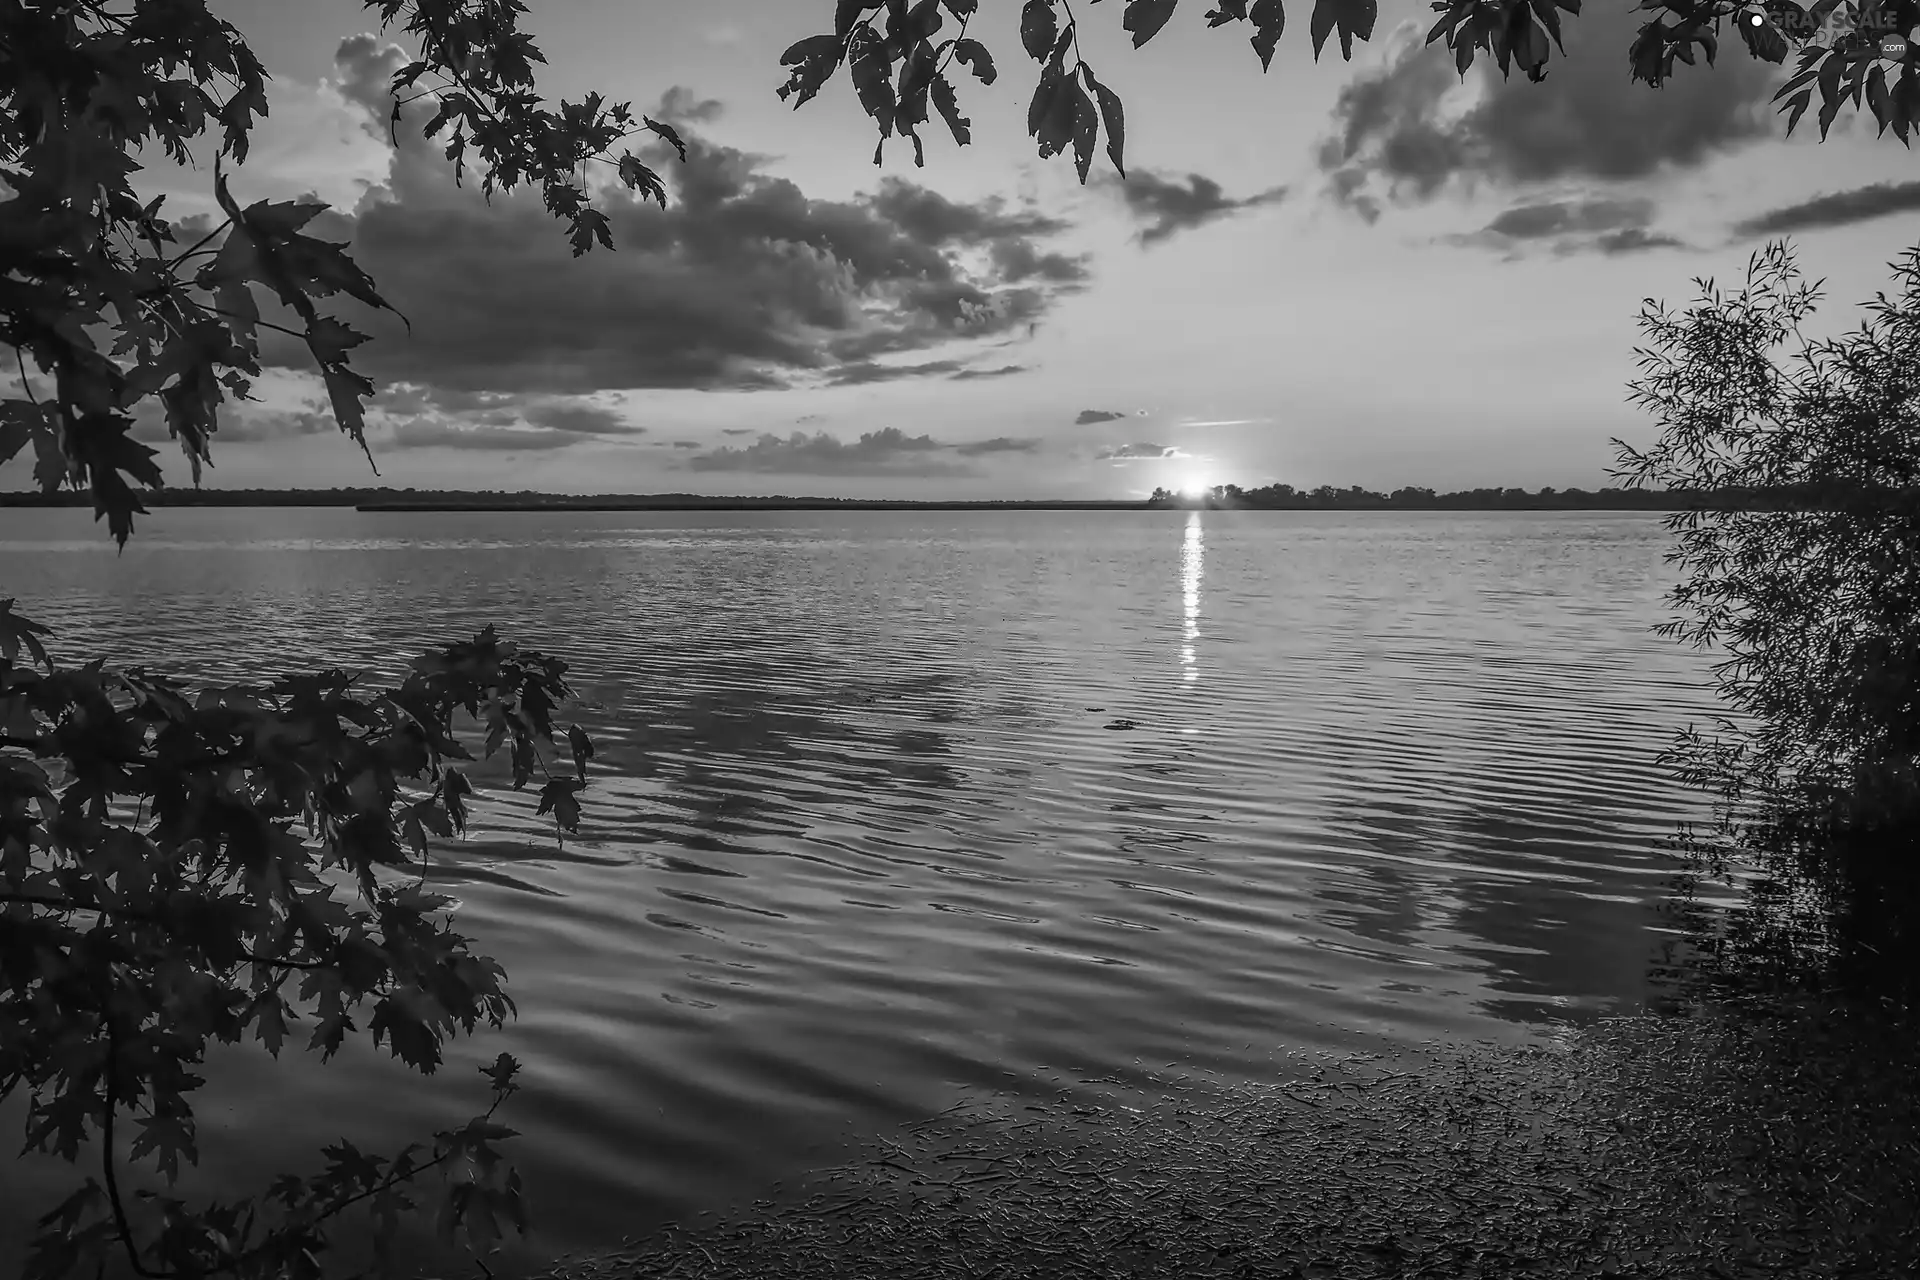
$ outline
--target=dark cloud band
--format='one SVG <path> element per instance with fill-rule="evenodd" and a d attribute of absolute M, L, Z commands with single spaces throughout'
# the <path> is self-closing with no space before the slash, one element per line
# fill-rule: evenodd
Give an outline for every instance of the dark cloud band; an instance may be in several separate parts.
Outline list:
<path fill-rule="evenodd" d="M 762 158 L 720 144 L 703 135 L 720 107 L 675 88 L 655 112 L 675 121 L 689 147 L 685 164 L 659 157 L 673 197 L 665 211 L 619 190 L 600 196 L 618 249 L 574 260 L 535 192 L 481 199 L 470 174 L 466 190 L 456 190 L 439 141 L 421 138 L 422 105 L 404 110 L 388 179 L 349 213 L 329 215 L 319 233 L 350 242 L 353 255 L 413 323 L 410 333 L 375 325 L 379 339 L 355 355 L 377 382 L 403 381 L 439 392 L 568 395 L 635 389 L 755 390 L 823 382 L 851 383 L 906 375 L 875 360 L 1024 331 L 1087 279 L 1086 261 L 1045 245 L 1067 222 L 995 199 L 963 203 L 894 178 L 874 193 L 837 201 L 810 198 L 795 183 L 765 174 Z M 398 48 L 363 34 L 343 42 L 337 53 L 340 91 L 366 111 L 368 130 L 387 137 L 389 75 L 407 59 Z M 589 409 L 569 408 L 532 424 L 575 436 L 621 429 Z M 908 364 L 924 376 L 957 376 L 960 361 L 925 358 Z M 304 368 L 299 350 L 275 348 L 268 358 Z"/>
<path fill-rule="evenodd" d="M 1331 131 L 1318 153 L 1332 196 L 1370 219 L 1377 216 L 1384 200 L 1425 201 L 1453 183 L 1519 184 L 1582 179 L 1607 183 L 1647 178 L 1668 169 L 1698 166 L 1715 155 L 1767 135 L 1776 127 L 1766 104 L 1779 70 L 1752 58 L 1738 41 L 1722 41 L 1717 66 L 1688 68 L 1657 91 L 1632 80 L 1620 58 L 1646 14 L 1627 5 L 1592 6 L 1565 27 L 1566 54 L 1542 83 L 1502 78 L 1489 59 L 1479 59 L 1465 80 L 1471 101 L 1455 104 L 1462 85 L 1444 48 L 1424 44 L 1424 31 L 1408 23 L 1388 42 L 1381 65 L 1356 75 L 1340 93 L 1332 114 Z"/>
<path fill-rule="evenodd" d="M 1760 214 L 1736 224 L 1734 234 L 1744 237 L 1758 237 L 1847 225 L 1920 209 L 1920 181 L 1880 183 L 1844 191 L 1825 194 Z"/>

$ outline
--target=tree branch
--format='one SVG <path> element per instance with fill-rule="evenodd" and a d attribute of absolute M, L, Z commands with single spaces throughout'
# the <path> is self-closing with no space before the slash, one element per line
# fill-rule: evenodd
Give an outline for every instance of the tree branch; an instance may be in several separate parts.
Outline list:
<path fill-rule="evenodd" d="M 331 1204 L 309 1220 L 296 1224 L 288 1224 L 269 1234 L 260 1244 L 232 1256 L 225 1262 L 211 1269 L 209 1275 L 230 1272 L 272 1248 L 281 1240 L 298 1231 L 311 1229 L 358 1203 L 387 1191 L 403 1183 L 412 1181 L 427 1171 L 443 1164 L 452 1158 L 458 1148 L 450 1143 L 444 1151 L 425 1163 L 408 1169 L 403 1173 L 390 1170 L 379 1183 Z M 516 1086 L 509 1085 L 505 1090 L 497 1091 L 493 1102 L 483 1119 L 489 1121 Z"/>
<path fill-rule="evenodd" d="M 102 1128 L 102 1165 L 105 1185 L 118 1232 L 130 1265 L 139 1276 L 157 1280 L 172 1276 L 173 1272 L 153 1272 L 144 1265 L 135 1241 L 120 1192 L 115 1168 L 114 1116 L 118 1103 L 115 1070 L 117 1062 L 117 1039 L 110 994 L 103 1000 L 102 1017 L 107 1033 L 105 1112 Z"/>
<path fill-rule="evenodd" d="M 78 910 L 126 916 L 130 918 L 150 920 L 156 919 L 148 914 L 129 909 L 77 902 L 63 897 L 17 892 L 0 892 L 0 902 L 16 902 L 42 906 L 57 910 L 67 911 Z"/>
<path fill-rule="evenodd" d="M 39 402 L 32 390 L 24 363 L 23 350 L 21 344 L 15 343 L 14 347 L 22 384 L 22 388 L 28 399 L 35 407 L 39 408 Z"/>
<path fill-rule="evenodd" d="M 210 241 L 231 225 L 231 219 L 225 219 L 216 226 L 192 246 L 169 261 L 169 270 L 197 252 Z"/>
<path fill-rule="evenodd" d="M 211 313 L 233 319 L 238 319 L 306 341 L 309 335 L 264 319 L 245 317 L 218 307 L 205 307 Z"/>
<path fill-rule="evenodd" d="M 134 909 L 76 902 L 56 896 L 13 892 L 0 892 L 0 902 L 18 902 L 63 911 L 88 911 L 156 924 L 167 924 L 165 916 Z M 305 960 L 276 956 L 265 956 L 247 952 L 234 964 L 251 963 L 298 970 L 325 970 L 337 967 L 337 961 L 328 959 Z"/>

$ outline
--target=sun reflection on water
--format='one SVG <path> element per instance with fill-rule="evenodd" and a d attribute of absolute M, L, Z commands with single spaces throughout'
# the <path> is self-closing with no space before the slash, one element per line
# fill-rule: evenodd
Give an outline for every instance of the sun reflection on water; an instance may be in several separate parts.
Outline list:
<path fill-rule="evenodd" d="M 1180 653 L 1184 684 L 1192 685 L 1199 679 L 1196 645 L 1199 636 L 1200 592 L 1203 570 L 1203 536 L 1201 511 L 1195 510 L 1189 514 L 1181 558 L 1181 580 L 1183 596 L 1183 640 Z"/>

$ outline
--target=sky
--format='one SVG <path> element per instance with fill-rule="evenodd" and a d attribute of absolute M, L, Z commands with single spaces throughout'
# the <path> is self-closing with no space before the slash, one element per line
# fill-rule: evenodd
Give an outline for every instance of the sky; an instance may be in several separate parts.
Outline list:
<path fill-rule="evenodd" d="M 1622 0 L 1586 5 L 1541 85 L 1478 65 L 1463 78 L 1423 38 L 1428 6 L 1383 0 L 1376 39 L 1343 63 L 1332 44 L 1317 64 L 1297 20 L 1264 75 L 1240 25 L 1208 30 L 1202 0 L 1189 0 L 1152 44 L 1132 50 L 1117 5 L 1081 6 L 1083 56 L 1127 104 L 1127 181 L 1101 160 L 1083 188 L 1068 158 L 1038 159 L 1023 122 L 1036 71 L 1020 51 L 1014 0 L 985 0 L 972 29 L 997 56 L 998 83 L 958 85 L 973 144 L 930 126 L 925 167 L 896 145 L 873 165 L 874 130 L 842 77 L 797 112 L 777 97 L 783 49 L 832 25 L 830 0 L 536 0 L 522 21 L 548 57 L 542 89 L 554 98 L 597 90 L 675 124 L 691 147 L 687 162 L 660 161 L 671 197 L 664 211 L 617 191 L 604 197 L 618 247 L 575 259 L 535 196 L 482 197 L 456 185 L 416 106 L 389 144 L 387 77 L 412 55 L 356 0 L 217 0 L 273 74 L 269 113 L 231 184 L 240 201 L 316 196 L 334 207 L 307 230 L 343 243 L 412 324 L 411 332 L 342 313 L 377 336 L 353 358 L 381 386 L 368 420 L 373 463 L 338 431 L 299 352 L 273 349 L 255 401 L 225 408 L 205 484 L 948 498 L 1128 498 L 1166 484 L 1601 487 L 1618 437 L 1644 443 L 1655 425 L 1626 403 L 1642 299 L 1686 304 L 1700 275 L 1734 280 L 1769 236 L 1790 235 L 1807 273 L 1828 282 L 1823 321 L 1847 326 L 1915 237 L 1920 191 L 1913 154 L 1848 113 L 1823 144 L 1809 117 L 1791 140 L 1767 99 L 1784 75 L 1726 39 L 1716 68 L 1688 67 L 1659 91 L 1629 81 L 1626 53 L 1637 18 Z M 136 183 L 177 219 L 212 210 L 210 167 L 180 170 L 154 155 Z M 0 489 L 31 483 L 24 459 L 0 468 Z M 169 483 L 190 479 L 178 448 L 162 447 Z M 147 416 L 139 433 L 164 442 L 165 426 Z"/>

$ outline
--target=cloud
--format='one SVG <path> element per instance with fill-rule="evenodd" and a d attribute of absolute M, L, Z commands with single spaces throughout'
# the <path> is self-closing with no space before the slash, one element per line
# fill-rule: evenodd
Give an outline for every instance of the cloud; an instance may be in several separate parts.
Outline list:
<path fill-rule="evenodd" d="M 525 421 L 536 426 L 562 432 L 595 435 L 628 435 L 644 433 L 645 428 L 628 423 L 618 412 L 600 405 L 562 401 L 538 405 L 524 411 Z"/>
<path fill-rule="evenodd" d="M 1130 415 L 1123 412 L 1091 409 L 1085 409 L 1080 412 L 1075 420 L 1075 425 L 1080 426 L 1089 425 L 1122 419 Z"/>
<path fill-rule="evenodd" d="M 240 441 L 251 442 L 283 439 L 300 436 L 332 433 L 340 429 L 330 409 L 276 410 L 250 407 L 242 413 L 224 415 L 216 436 L 222 442 Z"/>
<path fill-rule="evenodd" d="M 511 393 L 448 388 L 405 382 L 385 386 L 370 402 L 369 424 L 391 429 L 378 437 L 380 448 L 559 449 L 592 437 L 624 437 L 645 434 L 645 428 L 628 422 L 617 410 L 578 398 L 528 397 Z"/>
<path fill-rule="evenodd" d="M 903 365 L 882 363 L 874 361 L 856 361 L 837 367 L 826 377 L 827 385 L 836 386 L 858 385 L 943 375 L 951 380 L 973 380 L 1003 377 L 1026 371 L 1029 366 L 1014 364 L 987 369 L 966 368 L 958 360 L 944 359 Z"/>
<path fill-rule="evenodd" d="M 941 374 L 953 375 L 962 368 L 955 360 L 940 360 L 909 365 L 888 365 L 870 361 L 853 362 L 835 369 L 828 377 L 828 386 L 861 385 Z"/>
<path fill-rule="evenodd" d="M 457 190 L 440 140 L 420 138 L 429 103 L 404 110 L 388 176 L 349 212 L 328 214 L 309 230 L 349 243 L 354 257 L 413 324 L 410 334 L 386 317 L 348 317 L 381 340 L 355 351 L 357 365 L 379 382 L 405 381 L 434 391 L 550 396 L 636 389 L 756 390 L 820 382 L 854 365 L 1027 331 L 1087 279 L 1086 259 L 1055 252 L 1043 242 L 1070 226 L 1060 219 L 997 198 L 964 202 L 892 177 L 873 192 L 839 200 L 818 199 L 764 170 L 765 160 L 704 136 L 720 107 L 676 87 L 651 114 L 674 121 L 689 146 L 685 165 L 659 144 L 644 152 L 672 189 L 665 211 L 619 189 L 599 194 L 617 249 L 571 259 L 562 226 L 547 213 L 536 190 L 482 198 L 473 179 Z M 338 91 L 365 111 L 368 131 L 385 140 L 391 103 L 387 80 L 407 56 L 395 46 L 363 34 L 344 41 L 336 52 Z M 268 361 L 305 369 L 308 359 L 295 343 L 276 343 Z M 960 368 L 928 356 L 919 361 L 950 375 Z"/>
<path fill-rule="evenodd" d="M 723 446 L 688 459 L 689 468 L 700 471 L 742 471 L 831 476 L 913 475 L 924 476 L 949 476 L 974 474 L 969 468 L 941 456 L 951 447 L 924 435 L 909 437 L 895 427 L 864 434 L 850 444 L 824 432 L 809 436 L 799 431 L 784 439 L 771 433 L 762 434 L 753 444 L 736 448 Z"/>
<path fill-rule="evenodd" d="M 1041 441 L 1036 438 L 1012 438 L 1003 436 L 980 441 L 964 443 L 957 446 L 957 452 L 964 456 L 975 456 L 988 453 L 1007 452 L 1034 452 L 1040 447 Z"/>
<path fill-rule="evenodd" d="M 384 447 L 395 449 L 440 447 L 494 451 L 547 450 L 562 448 L 578 443 L 578 436 L 571 432 L 539 428 L 532 429 L 490 425 L 464 426 L 444 420 L 423 419 L 395 424 Z"/>
<path fill-rule="evenodd" d="M 1055 251 L 1041 251 L 1030 238 L 1004 238 L 991 245 L 991 258 L 1001 277 L 1011 284 L 1035 278 L 1066 286 L 1079 285 L 1088 278 L 1088 255 L 1070 255 Z"/>
<path fill-rule="evenodd" d="M 1651 201 L 1594 199 L 1582 201 L 1552 201 L 1515 206 L 1500 214 L 1485 228 L 1488 232 L 1512 239 L 1536 239 L 1571 232 L 1603 231 L 1623 227 L 1644 227 L 1652 212 Z"/>
<path fill-rule="evenodd" d="M 1013 240 L 1050 236 L 1069 230 L 1072 224 L 1029 207 L 1010 211 L 1002 200 L 990 200 L 975 204 L 957 203 L 927 188 L 897 180 L 886 181 L 870 201 L 876 213 L 917 241 L 928 246 L 989 246 Z"/>
<path fill-rule="evenodd" d="M 474 419 L 510 422 L 518 420 L 523 398 L 512 393 L 462 390 L 405 382 L 395 382 L 382 387 L 370 401 L 370 407 L 392 416 L 409 419 L 425 416 L 458 415 Z"/>
<path fill-rule="evenodd" d="M 1665 248 L 1687 248 L 1685 242 L 1664 233 L 1652 232 L 1636 227 L 1618 230 L 1595 237 L 1584 247 L 1608 256 Z"/>
<path fill-rule="evenodd" d="M 1896 183 L 1884 182 L 1844 191 L 1823 194 L 1798 203 L 1773 209 L 1737 223 L 1733 230 L 1739 237 L 1753 237 L 1839 226 L 1865 221 L 1920 208 L 1920 180 Z"/>
<path fill-rule="evenodd" d="M 1146 442 L 1123 445 L 1096 453 L 1096 460 L 1123 461 L 1170 458 L 1184 456 L 1177 447 Z"/>
<path fill-rule="evenodd" d="M 1678 239 L 1646 229 L 1653 212 L 1652 202 L 1644 199 L 1595 199 L 1530 202 L 1509 208 L 1478 232 L 1442 238 L 1451 244 L 1497 250 L 1516 258 L 1523 245 L 1540 242 L 1557 255 L 1590 252 L 1611 255 L 1668 247 L 1684 247 Z"/>
<path fill-rule="evenodd" d="M 669 86 L 652 115 L 656 118 L 675 125 L 713 122 L 720 117 L 724 109 L 722 103 L 716 99 L 700 99 L 686 86 Z"/>
<path fill-rule="evenodd" d="M 1030 366 L 1015 364 L 984 369 L 974 368 L 961 369 L 949 375 L 952 380 L 971 380 L 1001 378 L 1025 372 Z"/>
<path fill-rule="evenodd" d="M 1197 173 L 1188 174 L 1184 183 L 1148 170 L 1137 170 L 1123 180 L 1109 175 L 1101 185 L 1119 194 L 1130 214 L 1143 225 L 1136 237 L 1143 246 L 1165 241 L 1180 232 L 1197 228 L 1240 211 L 1281 200 L 1286 195 L 1286 187 L 1274 188 L 1242 199 L 1228 198 L 1218 182 Z"/>
<path fill-rule="evenodd" d="M 676 440 L 671 442 L 671 446 L 676 449 L 698 449 L 703 447 L 701 442 L 693 440 Z"/>
<path fill-rule="evenodd" d="M 330 410 L 310 407 L 298 410 L 275 409 L 249 403 L 241 406 L 230 406 L 220 413 L 214 440 L 218 444 L 265 442 L 337 431 L 338 426 Z M 142 402 L 136 413 L 131 435 L 135 439 L 151 443 L 163 442 L 173 438 L 157 399 Z"/>
<path fill-rule="evenodd" d="M 1766 104 L 1778 75 L 1776 69 L 1751 57 L 1737 38 L 1721 41 L 1718 66 L 1683 67 L 1658 91 L 1631 80 L 1622 60 L 1640 24 L 1651 15 L 1620 5 L 1591 7 L 1579 17 L 1562 18 L 1567 56 L 1553 58 L 1544 82 L 1502 78 L 1493 60 L 1482 54 L 1466 77 L 1465 99 L 1446 47 L 1424 45 L 1421 27 L 1405 23 L 1384 46 L 1383 62 L 1358 74 L 1340 91 L 1319 157 L 1332 197 L 1372 220 L 1384 200 L 1417 201 L 1431 198 L 1450 184 L 1518 184 L 1576 179 L 1618 182 L 1648 178 L 1671 169 L 1688 168 L 1770 133 L 1776 127 Z"/>
<path fill-rule="evenodd" d="M 748 428 L 726 428 L 721 430 L 721 434 L 729 436 L 737 436 L 753 434 L 752 429 Z M 818 417 L 818 415 L 810 415 L 805 419 L 800 419 L 803 421 Z"/>

